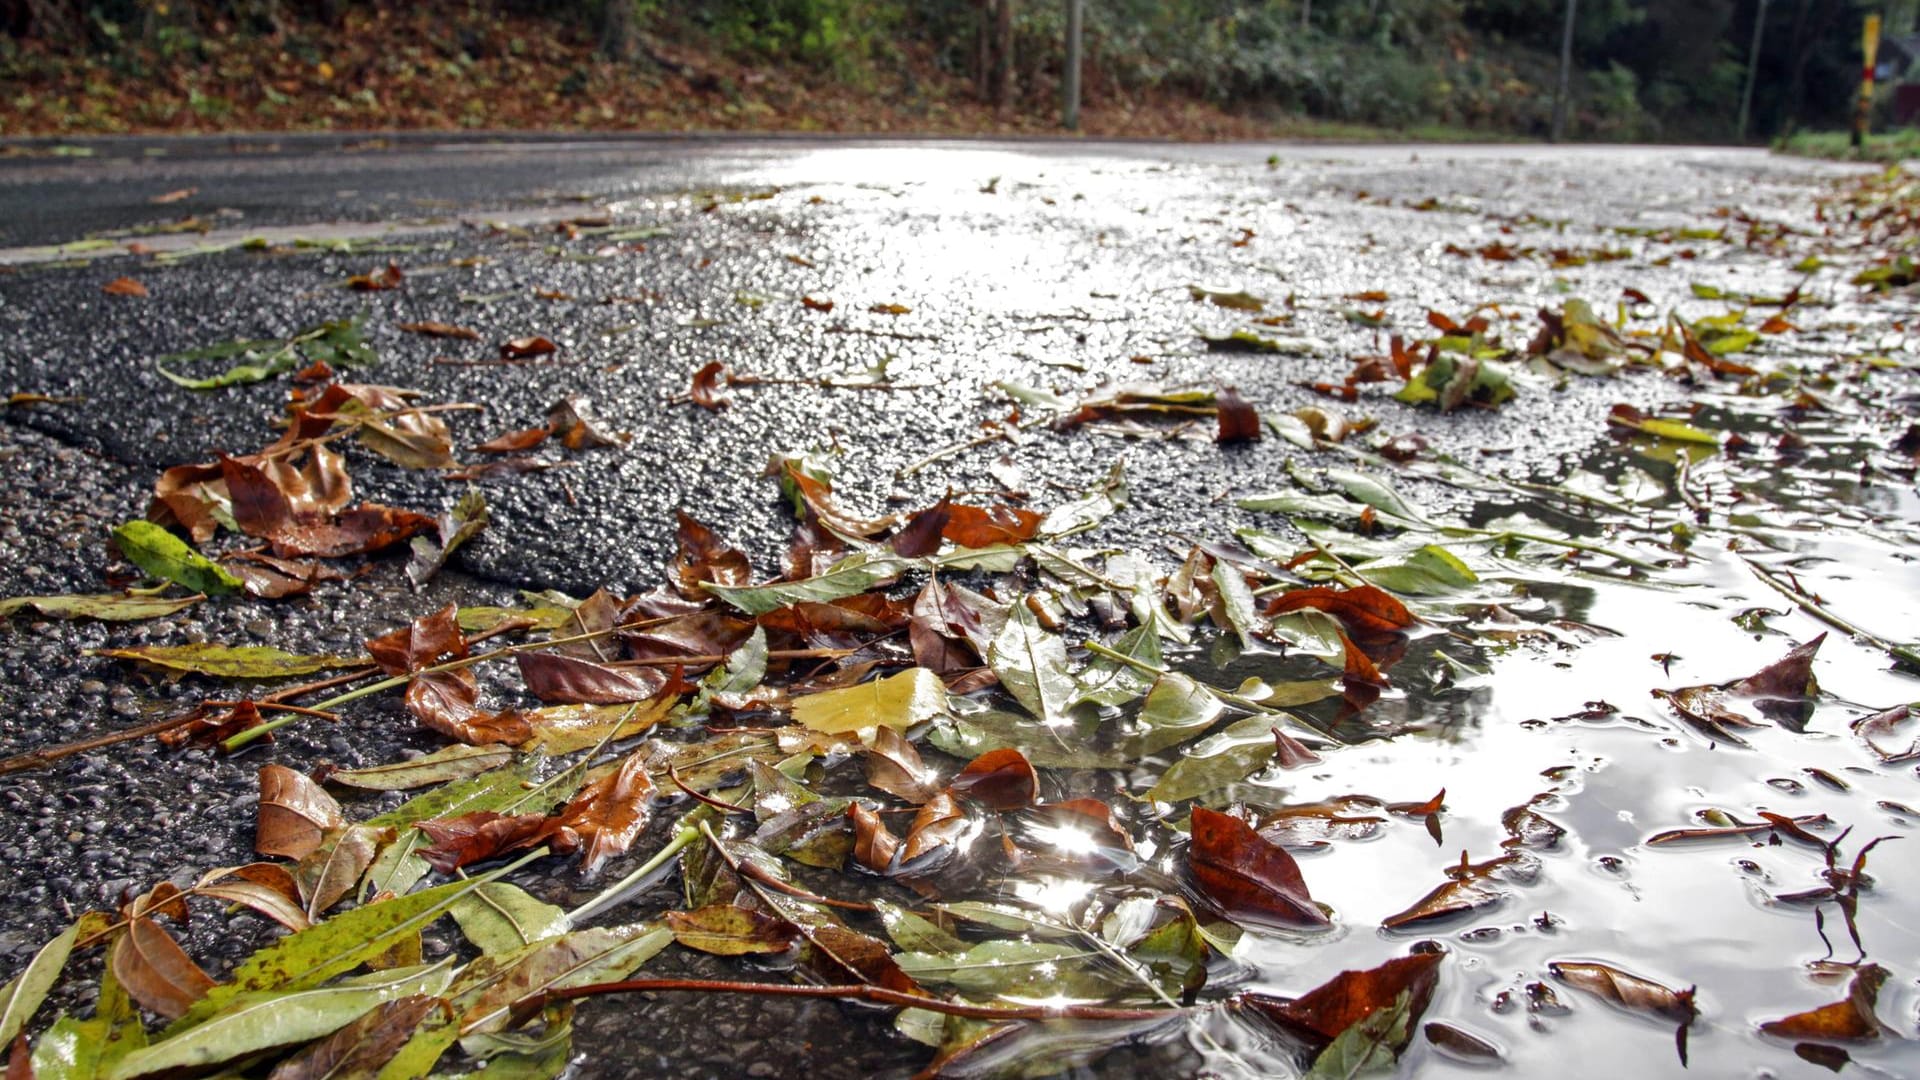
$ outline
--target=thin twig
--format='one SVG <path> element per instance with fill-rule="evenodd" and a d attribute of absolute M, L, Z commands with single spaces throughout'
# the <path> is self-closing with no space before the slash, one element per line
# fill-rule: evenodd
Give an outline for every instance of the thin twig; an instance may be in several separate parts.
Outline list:
<path fill-rule="evenodd" d="M 1192 1010 L 1159 1008 L 1135 1009 L 1080 1005 L 1038 1006 L 995 1006 L 956 1002 L 864 984 L 823 986 L 754 983 L 691 979 L 638 979 L 553 989 L 521 1000 L 515 1004 L 515 1015 L 531 1015 L 550 1002 L 628 992 L 684 992 L 733 993 L 775 996 L 847 999 L 903 1008 L 915 1008 L 965 1018 L 1009 1021 L 1065 1019 L 1122 1021 L 1138 1021 L 1174 1017 Z"/>

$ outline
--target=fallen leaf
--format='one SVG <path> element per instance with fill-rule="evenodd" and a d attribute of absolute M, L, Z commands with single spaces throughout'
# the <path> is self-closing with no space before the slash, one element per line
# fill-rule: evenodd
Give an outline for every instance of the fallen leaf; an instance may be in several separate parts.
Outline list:
<path fill-rule="evenodd" d="M 399 323 L 397 328 L 403 331 L 438 338 L 480 341 L 481 336 L 477 331 L 464 327 L 441 322 L 429 321 Z"/>
<path fill-rule="evenodd" d="M 1249 995 L 1246 1000 L 1262 1013 L 1288 1027 L 1329 1043 L 1382 1008 L 1390 1007 L 1403 992 L 1411 996 L 1414 1017 L 1423 1012 L 1438 982 L 1438 969 L 1446 954 L 1438 952 L 1422 952 L 1392 959 L 1373 969 L 1342 971 L 1326 983 L 1293 1000 L 1284 1001 L 1259 995 Z"/>
<path fill-rule="evenodd" d="M 1296 863 L 1285 850 L 1259 836 L 1251 826 L 1237 818 L 1197 806 L 1193 809 L 1188 864 L 1199 890 L 1231 920 L 1252 925 L 1292 928 L 1329 926 L 1331 921 L 1312 899 Z"/>
<path fill-rule="evenodd" d="M 617 668 L 594 662 L 550 652 L 521 652 L 514 656 L 528 690 L 543 702 L 551 704 L 621 704 L 647 700 L 658 694 L 667 683 L 667 676 L 653 668 Z"/>
<path fill-rule="evenodd" d="M 386 268 L 350 277 L 346 282 L 347 288 L 358 291 L 386 291 L 400 288 L 405 274 L 391 261 Z"/>
<path fill-rule="evenodd" d="M 693 376 L 688 395 L 693 402 L 709 410 L 717 411 L 730 404 L 730 400 L 722 388 L 730 384 L 730 368 L 720 361 L 712 361 L 698 369 Z"/>
<path fill-rule="evenodd" d="M 543 426 L 521 429 L 503 434 L 473 447 L 477 452 L 498 454 L 513 453 L 528 450 L 538 446 L 549 438 L 553 431 L 547 426 Z"/>
<path fill-rule="evenodd" d="M 625 435 L 617 435 L 604 428 L 594 412 L 591 399 L 580 396 L 570 396 L 557 401 L 548 411 L 548 427 L 562 444 L 571 451 L 623 445 L 629 437 Z"/>
<path fill-rule="evenodd" d="M 285 766 L 270 764 L 261 767 L 258 774 L 260 793 L 257 815 L 255 848 L 262 853 L 299 860 L 319 847 L 326 832 L 340 826 L 344 820 L 337 802 L 309 777 Z"/>
<path fill-rule="evenodd" d="M 431 1020 L 451 1020 L 453 1014 L 446 999 L 427 994 L 415 994 L 384 1002 L 327 1037 L 313 1043 L 275 1067 L 267 1080 L 333 1080 L 337 1078 L 374 1076 L 405 1047 L 418 1031 Z"/>
<path fill-rule="evenodd" d="M 791 707 L 792 719 L 810 729 L 827 734 L 849 733 L 877 725 L 905 729 L 946 713 L 946 690 L 938 675 L 926 668 L 916 667 L 890 676 L 849 687 L 794 697 Z"/>
<path fill-rule="evenodd" d="M 1357 637 L 1377 637 L 1395 633 L 1413 625 L 1415 620 L 1410 611 L 1396 598 L 1376 586 L 1367 585 L 1344 589 L 1322 586 L 1291 590 L 1280 594 L 1269 603 L 1265 613 L 1270 616 L 1306 609 L 1320 610 L 1337 618 Z"/>
<path fill-rule="evenodd" d="M 170 1020 L 180 1018 L 215 986 L 215 982 L 186 954 L 169 934 L 150 918 L 135 916 L 113 942 L 108 954 L 108 966 L 117 981 L 144 1008 Z"/>
<path fill-rule="evenodd" d="M 111 280 L 102 286 L 102 292 L 110 295 L 130 297 L 146 297 L 150 295 L 149 291 L 145 285 L 133 278 L 124 276 Z"/>
<path fill-rule="evenodd" d="M 1868 963 L 1856 970 L 1845 1000 L 1760 1024 L 1760 1030 L 1767 1034 L 1790 1039 L 1815 1039 L 1839 1041 L 1860 1041 L 1879 1038 L 1885 1029 L 1875 1014 L 1878 993 L 1889 977 L 1889 971 L 1876 964 Z"/>
<path fill-rule="evenodd" d="M 799 931 L 788 921 L 765 911 L 751 910 L 728 904 L 711 904 L 691 912 L 671 911 L 666 914 L 666 924 L 673 931 L 675 941 L 682 946 L 715 955 L 727 956 L 776 954 L 788 952 L 801 938 Z"/>
<path fill-rule="evenodd" d="M 559 351 L 559 345 L 544 336 L 530 336 L 510 340 L 500 344 L 498 350 L 501 358 L 510 360 L 534 358 L 553 354 Z"/>
<path fill-rule="evenodd" d="M 969 800 L 996 811 L 1021 810 L 1038 803 L 1038 779 L 1034 768 L 1024 755 L 1013 749 L 997 749 L 983 754 L 971 761 L 949 784 L 947 790 L 956 797 Z"/>

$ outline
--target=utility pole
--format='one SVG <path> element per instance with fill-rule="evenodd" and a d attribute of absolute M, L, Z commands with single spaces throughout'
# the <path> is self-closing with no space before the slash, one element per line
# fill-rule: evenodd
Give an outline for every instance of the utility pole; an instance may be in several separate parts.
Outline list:
<path fill-rule="evenodd" d="M 1577 0 L 1566 0 L 1565 14 L 1558 79 L 1554 100 L 1550 132 L 1550 142 L 1559 143 L 1564 136 L 1566 116 L 1570 91 L 1570 73 L 1572 58 L 1572 47 L 1576 22 Z"/>
<path fill-rule="evenodd" d="M 1866 15 L 1863 31 L 1863 68 L 1861 86 L 1850 141 L 1853 147 L 1858 148 L 1862 146 L 1869 127 L 1876 75 L 1877 56 L 1881 27 L 1881 18 L 1878 12 Z"/>
<path fill-rule="evenodd" d="M 1743 94 L 1738 116 L 1736 141 L 1740 143 L 1746 142 L 1765 22 L 1769 0 L 1759 0 L 1752 33 Z"/>
<path fill-rule="evenodd" d="M 1066 53 L 1063 86 L 1063 126 L 1070 131 L 1078 131 L 1080 119 L 1082 54 L 1083 28 L 1082 24 L 1083 0 L 1066 0 Z"/>

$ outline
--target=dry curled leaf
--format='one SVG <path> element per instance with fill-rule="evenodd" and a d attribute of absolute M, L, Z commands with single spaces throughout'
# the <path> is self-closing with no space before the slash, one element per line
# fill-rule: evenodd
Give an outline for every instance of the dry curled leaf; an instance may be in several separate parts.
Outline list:
<path fill-rule="evenodd" d="M 102 292 L 109 295 L 129 297 L 146 297 L 150 295 L 146 286 L 134 278 L 123 276 L 105 283 L 102 287 Z"/>
<path fill-rule="evenodd" d="M 468 328 L 436 321 L 422 321 L 397 324 L 401 331 L 439 338 L 469 340 L 481 340 L 481 335 L 476 331 Z"/>
<path fill-rule="evenodd" d="M 327 831 L 339 827 L 344 820 L 338 803 L 307 775 L 281 765 L 269 764 L 261 767 L 258 776 L 260 792 L 256 830 L 255 848 L 262 853 L 300 860 L 320 846 Z"/>

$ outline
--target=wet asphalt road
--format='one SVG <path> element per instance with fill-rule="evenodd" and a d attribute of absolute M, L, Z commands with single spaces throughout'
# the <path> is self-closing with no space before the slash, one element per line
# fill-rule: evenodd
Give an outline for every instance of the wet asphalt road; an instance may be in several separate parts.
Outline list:
<path fill-rule="evenodd" d="M 0 635 L 0 752 L 11 754 L 167 714 L 208 687 L 152 680 L 81 652 L 102 645 L 211 640 L 334 653 L 452 599 L 506 601 L 520 588 L 644 590 L 658 581 L 683 506 L 746 547 L 764 576 L 775 571 L 790 519 L 761 465 L 776 450 L 829 452 L 845 502 L 867 513 L 930 503 L 946 490 L 992 493 L 1015 471 L 1038 508 L 1067 500 L 1124 460 L 1133 502 L 1092 539 L 1172 560 L 1178 537 L 1223 538 L 1254 519 L 1231 498 L 1283 485 L 1291 448 L 1279 440 L 1219 449 L 1201 432 L 1030 432 L 902 477 L 900 467 L 1009 415 L 1014 406 L 989 384 L 1004 379 L 1074 394 L 1111 381 L 1232 385 L 1266 413 L 1326 402 L 1301 384 L 1342 378 L 1354 356 L 1382 352 L 1392 328 L 1422 333 L 1428 308 L 1459 315 L 1489 302 L 1519 317 L 1508 336 L 1530 336 L 1533 309 L 1579 295 L 1607 310 L 1625 285 L 1688 311 L 1690 283 L 1780 293 L 1796 280 L 1784 263 L 1733 243 L 1623 235 L 1616 227 L 1719 227 L 1725 208 L 1807 228 L 1820 186 L 1846 169 L 1743 151 L 1643 148 L 1221 146 L 661 140 L 347 144 L 289 139 L 274 149 L 209 142 L 102 144 L 93 158 L 0 158 L 0 366 L 0 390 L 82 399 L 8 408 L 1 423 L 0 596 L 103 590 L 109 527 L 139 514 L 160 469 L 270 442 L 286 380 L 197 394 L 156 375 L 154 356 L 235 338 L 287 335 L 323 319 L 363 315 L 382 362 L 355 378 L 419 389 L 426 401 L 484 405 L 449 417 L 461 447 L 538 422 L 556 398 L 584 394 L 628 446 L 563 455 L 565 468 L 480 482 L 495 522 L 423 596 L 408 592 L 393 562 L 294 602 L 209 604 L 162 623 L 110 626 L 15 619 Z M 75 911 L 112 903 L 125 888 L 250 857 L 255 770 L 261 762 L 371 764 L 432 743 L 397 726 L 398 703 L 383 703 L 231 761 L 132 743 L 0 787 L 0 860 L 13 880 L 0 919 L 0 972 L 9 975 Z M 740 1075 L 807 1054 L 821 1075 L 869 1075 L 919 1058 L 826 1007 L 796 1009 L 781 1023 L 743 999 L 652 1009 L 637 1043 L 629 1014 L 591 1009 L 585 1027 L 634 1051 L 588 1061 L 587 1075 Z M 1601 438 L 1608 404 L 1675 397 L 1674 387 L 1640 378 L 1528 387 L 1504 410 L 1437 416 L 1383 401 L 1339 408 L 1514 476 L 1554 475 Z M 1208 353 L 1195 334 L 1248 325 L 1245 314 L 1188 302 L 1187 283 L 1234 285 L 1266 298 L 1299 355 Z M 451 506 L 465 485 L 356 457 L 352 472 L 364 498 L 435 511 Z M 355 250 L 233 248 L 159 265 L 124 246 L 232 243 L 269 230 L 275 237 L 385 234 Z M 774 382 L 736 388 L 720 413 L 669 400 L 709 360 Z M 1553 267 L 1544 256 L 1497 262 L 1448 254 L 1498 241 L 1514 248 L 1634 251 L 1632 262 Z M 500 342 L 536 334 L 562 344 L 554 363 L 480 367 Z M 555 230 L 570 217 L 663 232 L 624 244 Z M 399 290 L 357 294 L 341 283 L 392 261 L 407 274 Z M 394 328 L 421 319 L 472 326 L 480 342 L 430 340 Z M 248 951 L 208 919 L 195 943 L 210 964 Z M 892 389 L 830 389 L 800 383 L 856 380 L 882 366 Z M 556 902 L 590 893 L 564 871 L 544 886 Z M 149 298 L 104 296 L 102 283 L 137 276 Z M 111 232 L 112 251 L 47 249 Z M 188 216 L 211 233 L 167 232 Z"/>

